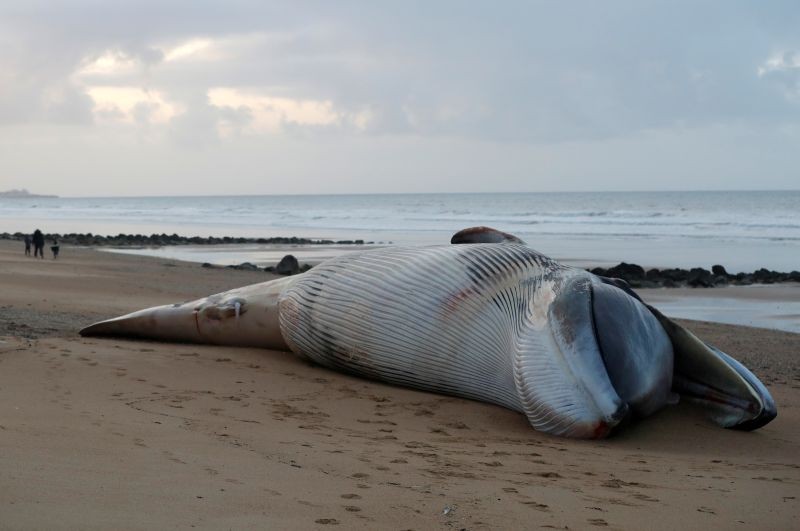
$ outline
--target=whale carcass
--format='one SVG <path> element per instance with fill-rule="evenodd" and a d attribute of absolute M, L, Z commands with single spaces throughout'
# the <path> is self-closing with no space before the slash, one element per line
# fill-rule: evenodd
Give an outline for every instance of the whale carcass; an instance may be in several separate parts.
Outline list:
<path fill-rule="evenodd" d="M 775 403 L 764 385 L 745 367 L 644 303 L 623 281 L 601 277 L 559 263 L 531 249 L 516 237 L 481 226 L 456 233 L 450 245 L 423 247 L 389 247 L 348 254 L 327 261 L 302 274 L 240 288 L 194 301 L 147 309 L 91 325 L 80 332 L 83 336 L 118 336 L 290 350 L 326 367 L 394 384 L 498 404 L 523 413 L 536 430 L 564 437 L 603 438 L 628 418 L 647 416 L 684 396 L 702 405 L 717 425 L 751 431 L 776 417 Z"/>

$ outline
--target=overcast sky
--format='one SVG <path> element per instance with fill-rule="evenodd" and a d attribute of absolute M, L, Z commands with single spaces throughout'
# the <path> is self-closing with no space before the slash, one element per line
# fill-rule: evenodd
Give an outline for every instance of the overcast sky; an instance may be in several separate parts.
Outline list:
<path fill-rule="evenodd" d="M 4 0 L 0 6 L 0 189 L 19 188 L 63 195 L 118 195 L 599 190 L 798 189 L 800 183 L 800 5 L 796 2 L 619 1 L 597 2 L 294 1 L 150 2 Z"/>

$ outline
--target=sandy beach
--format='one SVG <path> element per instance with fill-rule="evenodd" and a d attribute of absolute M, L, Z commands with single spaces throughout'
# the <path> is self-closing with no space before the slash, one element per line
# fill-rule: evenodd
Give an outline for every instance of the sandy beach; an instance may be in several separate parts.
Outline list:
<path fill-rule="evenodd" d="M 535 432 L 521 415 L 496 406 L 405 389 L 335 373 L 286 353 L 255 349 L 80 338 L 76 331 L 93 321 L 153 305 L 183 301 L 271 278 L 267 273 L 204 268 L 198 264 L 64 247 L 59 261 L 26 259 L 18 242 L 0 241 L 0 528 L 9 529 L 499 529 L 794 529 L 800 516 L 800 334 L 693 321 L 682 321 L 702 338 L 741 360 L 766 383 L 778 404 L 778 419 L 751 434 L 721 429 L 709 423 L 689 403 L 671 407 L 604 441 L 563 440 Z"/>

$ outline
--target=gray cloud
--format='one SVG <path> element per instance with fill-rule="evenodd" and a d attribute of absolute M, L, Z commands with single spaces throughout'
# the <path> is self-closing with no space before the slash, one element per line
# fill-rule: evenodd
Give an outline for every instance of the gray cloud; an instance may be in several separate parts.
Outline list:
<path fill-rule="evenodd" d="M 58 128 L 68 123 L 85 132 L 86 143 L 71 147 L 89 154 L 131 141 L 130 156 L 149 157 L 148 167 L 195 167 L 180 154 L 193 152 L 213 169 L 226 156 L 239 156 L 238 168 L 269 165 L 276 171 L 295 172 L 289 159 L 277 164 L 274 150 L 282 148 L 304 160 L 298 163 L 310 180 L 332 167 L 324 159 L 348 153 L 350 171 L 344 162 L 337 172 L 366 176 L 382 163 L 429 175 L 447 175 L 460 184 L 458 175 L 490 172 L 490 160 L 507 175 L 533 175 L 544 159 L 551 173 L 567 175 L 584 153 L 595 153 L 581 170 L 587 177 L 598 171 L 598 161 L 617 167 L 593 150 L 607 145 L 650 146 L 653 138 L 669 138 L 672 146 L 684 145 L 682 137 L 708 143 L 708 152 L 721 159 L 714 172 L 737 158 L 710 146 L 726 145 L 735 151 L 743 129 L 759 130 L 762 138 L 746 138 L 770 153 L 794 139 L 800 113 L 800 68 L 792 67 L 800 49 L 800 11 L 793 2 L 774 2 L 768 7 L 741 2 L 630 2 L 600 3 L 504 2 L 496 5 L 459 2 L 409 2 L 380 4 L 371 2 L 100 2 L 79 0 L 67 3 L 7 1 L 0 8 L 0 128 L 13 141 L 26 143 L 21 134 L 58 135 Z M 321 123 L 285 118 L 278 128 L 259 128 L 258 110 L 241 104 L 213 105 L 208 91 L 219 86 L 268 97 L 327 103 L 337 120 Z M 134 87 L 155 96 L 124 106 L 95 107 L 88 87 Z M 213 42 L 204 58 L 170 59 L 176 48 L 198 39 Z M 26 173 L 22 150 L 13 150 L 0 166 L 0 173 Z M 86 67 L 110 54 L 129 67 L 89 71 Z M 782 185 L 786 168 L 759 159 L 763 169 Z M 631 174 L 625 167 L 641 169 L 636 153 L 611 150 L 629 161 L 616 173 Z M 676 155 L 660 170 L 680 174 L 689 159 Z M 499 176 L 499 187 L 525 188 L 525 179 Z M 443 160 L 426 146 L 427 141 L 449 153 Z M 422 151 L 417 165 L 412 163 L 411 144 Z M 476 189 L 483 183 L 476 174 L 469 185 Z M 641 187 L 641 180 L 630 180 L 629 187 Z M 543 154 L 531 159 L 525 150 Z M 66 170 L 53 165 L 54 175 Z"/>

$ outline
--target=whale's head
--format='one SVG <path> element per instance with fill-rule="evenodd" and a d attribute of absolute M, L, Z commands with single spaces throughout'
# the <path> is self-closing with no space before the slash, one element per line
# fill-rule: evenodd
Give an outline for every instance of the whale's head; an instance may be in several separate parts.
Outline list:
<path fill-rule="evenodd" d="M 526 416 L 536 429 L 558 435 L 585 438 L 604 438 L 631 416 L 644 416 L 656 411 L 670 401 L 673 369 L 673 353 L 670 339 L 656 318 L 640 301 L 616 287 L 605 284 L 596 277 L 587 273 L 572 275 L 552 287 L 544 286 L 529 311 L 530 330 L 520 335 L 515 375 Z M 543 312 L 546 316 L 544 323 L 540 318 Z M 553 293 L 545 297 L 540 293 Z"/>
<path fill-rule="evenodd" d="M 520 361 L 516 369 L 517 382 L 529 422 L 539 430 L 564 436 L 588 438 L 605 437 L 631 417 L 645 417 L 683 397 L 700 405 L 712 421 L 723 427 L 741 430 L 755 430 L 776 418 L 777 408 L 769 392 L 756 376 L 735 359 L 716 348 L 701 341 L 690 332 L 645 303 L 621 280 L 603 278 L 581 272 L 564 280 L 549 298 L 534 301 L 532 315 L 541 314 L 546 304 L 546 326 L 542 326 L 538 317 L 531 318 L 534 332 L 522 334 Z"/>

